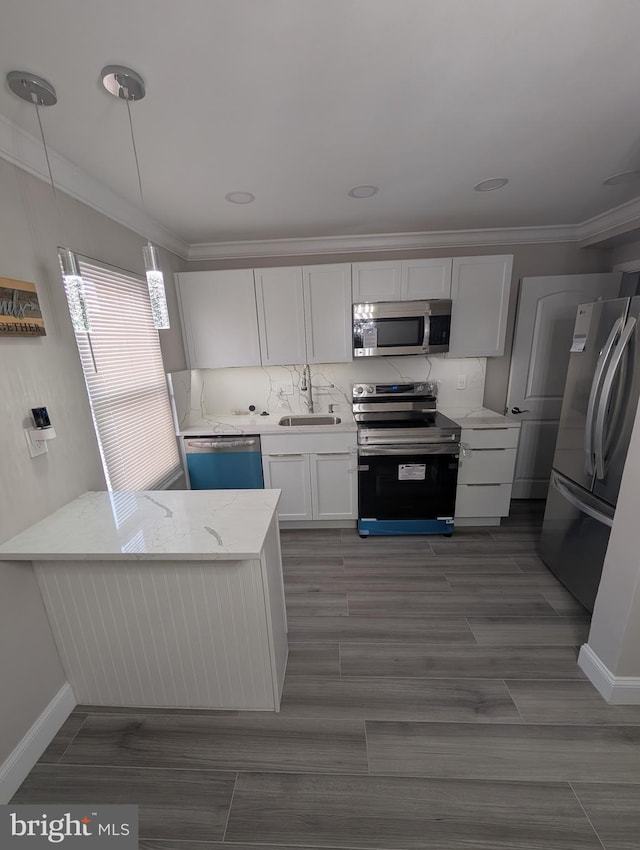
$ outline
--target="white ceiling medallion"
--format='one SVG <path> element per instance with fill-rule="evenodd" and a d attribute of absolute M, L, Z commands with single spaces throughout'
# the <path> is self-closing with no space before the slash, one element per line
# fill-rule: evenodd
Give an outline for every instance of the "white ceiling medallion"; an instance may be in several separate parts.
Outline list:
<path fill-rule="evenodd" d="M 474 186 L 474 190 L 480 192 L 491 191 L 499 189 L 506 185 L 509 181 L 508 178 L 492 178 L 480 182 Z"/>
<path fill-rule="evenodd" d="M 630 183 L 634 182 L 640 178 L 640 170 L 635 170 L 618 173 L 610 176 L 603 181 L 603 185 L 608 186 L 613 186 Z"/>
<path fill-rule="evenodd" d="M 361 199 L 371 197 L 379 192 L 379 187 L 372 185 L 359 185 L 361 186 L 356 186 L 350 189 L 347 194 L 352 198 Z"/>
<path fill-rule="evenodd" d="M 230 192 L 225 195 L 225 198 L 228 202 L 236 204 L 247 204 L 252 203 L 255 199 L 255 195 L 249 192 L 236 191 L 234 192 Z"/>

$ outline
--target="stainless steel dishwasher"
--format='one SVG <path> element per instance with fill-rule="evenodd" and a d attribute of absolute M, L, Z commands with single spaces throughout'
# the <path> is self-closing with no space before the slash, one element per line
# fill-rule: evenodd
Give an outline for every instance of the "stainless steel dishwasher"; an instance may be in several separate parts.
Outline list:
<path fill-rule="evenodd" d="M 184 448 L 191 489 L 263 489 L 264 485 L 262 468 L 260 438 L 258 435 L 226 436 L 210 436 L 184 437 Z"/>

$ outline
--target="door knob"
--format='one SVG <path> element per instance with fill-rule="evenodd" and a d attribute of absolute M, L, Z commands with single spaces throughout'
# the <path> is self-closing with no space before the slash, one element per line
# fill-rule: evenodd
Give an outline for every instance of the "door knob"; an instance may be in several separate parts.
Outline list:
<path fill-rule="evenodd" d="M 528 409 L 522 410 L 518 407 L 516 406 L 511 409 L 511 413 L 514 414 L 520 414 L 530 412 Z"/>

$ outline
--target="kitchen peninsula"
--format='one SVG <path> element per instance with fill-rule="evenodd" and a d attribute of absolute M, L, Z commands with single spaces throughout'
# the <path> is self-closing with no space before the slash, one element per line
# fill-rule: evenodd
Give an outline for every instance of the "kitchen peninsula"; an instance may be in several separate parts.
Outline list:
<path fill-rule="evenodd" d="M 0 546 L 0 560 L 32 562 L 65 672 L 79 704 L 98 705 L 261 710 L 278 711 L 287 658 L 287 631 L 277 514 L 279 490 L 167 491 L 89 492 Z"/>

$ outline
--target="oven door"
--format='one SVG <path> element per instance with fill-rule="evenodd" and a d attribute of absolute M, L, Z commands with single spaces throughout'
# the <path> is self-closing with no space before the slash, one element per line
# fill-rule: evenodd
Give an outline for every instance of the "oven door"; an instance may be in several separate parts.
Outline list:
<path fill-rule="evenodd" d="M 452 519 L 454 515 L 458 467 L 459 448 L 450 444 L 431 444 L 433 445 L 358 448 L 359 518 L 363 520 L 417 520 Z"/>

